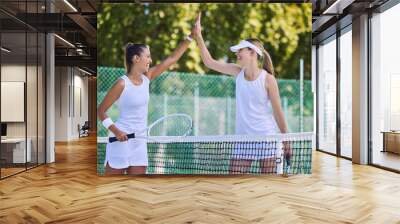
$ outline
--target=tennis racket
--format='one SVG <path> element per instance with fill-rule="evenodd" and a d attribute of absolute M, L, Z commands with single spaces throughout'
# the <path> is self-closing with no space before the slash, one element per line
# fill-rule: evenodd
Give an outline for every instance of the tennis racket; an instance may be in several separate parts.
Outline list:
<path fill-rule="evenodd" d="M 149 125 L 147 129 L 132 133 L 127 134 L 128 139 L 134 138 L 145 139 L 151 136 L 181 136 L 183 137 L 189 135 L 192 131 L 193 123 L 191 118 L 188 114 L 176 113 L 178 114 L 173 114 L 162 117 L 157 120 L 150 125 Z M 117 137 L 109 137 L 109 143 L 118 141 Z"/>

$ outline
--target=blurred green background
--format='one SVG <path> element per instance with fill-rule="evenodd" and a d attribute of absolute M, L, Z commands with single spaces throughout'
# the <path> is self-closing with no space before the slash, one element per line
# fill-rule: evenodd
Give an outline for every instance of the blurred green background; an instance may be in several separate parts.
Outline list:
<path fill-rule="evenodd" d="M 202 26 L 203 36 L 211 54 L 214 58 L 230 62 L 235 62 L 235 54 L 229 51 L 229 47 L 246 38 L 253 37 L 260 39 L 271 56 L 276 69 L 277 77 L 283 79 L 299 79 L 299 60 L 304 59 L 304 71 L 305 79 L 311 79 L 311 27 L 312 7 L 311 3 L 295 4 L 267 3 L 224 3 L 190 4 L 186 3 L 166 4 L 132 4 L 100 4 L 98 12 L 98 30 L 97 35 L 98 45 L 98 64 L 102 66 L 124 67 L 124 53 L 123 48 L 128 42 L 149 44 L 152 54 L 153 64 L 157 64 L 171 53 L 185 36 L 189 34 L 197 13 L 202 10 Z M 209 70 L 202 64 L 199 51 L 195 43 L 191 43 L 189 50 L 185 54 L 171 70 L 182 72 L 203 73 L 211 74 L 216 72 Z"/>

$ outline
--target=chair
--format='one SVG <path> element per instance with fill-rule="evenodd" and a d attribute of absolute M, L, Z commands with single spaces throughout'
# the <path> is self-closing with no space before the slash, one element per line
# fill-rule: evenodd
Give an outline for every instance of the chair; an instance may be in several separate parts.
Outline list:
<path fill-rule="evenodd" d="M 78 123 L 78 128 L 79 138 L 83 137 L 87 137 L 89 134 L 90 125 L 89 121 L 85 121 L 85 122 L 81 127 Z"/>

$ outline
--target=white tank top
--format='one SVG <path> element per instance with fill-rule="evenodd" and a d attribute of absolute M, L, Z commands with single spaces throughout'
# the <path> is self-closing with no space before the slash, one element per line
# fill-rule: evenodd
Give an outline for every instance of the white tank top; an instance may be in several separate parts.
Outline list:
<path fill-rule="evenodd" d="M 128 134 L 133 132 L 144 131 L 147 127 L 147 115 L 148 111 L 149 91 L 149 86 L 150 80 L 144 75 L 142 75 L 143 84 L 137 85 L 133 84 L 131 80 L 125 75 L 120 78 L 124 80 L 125 86 L 119 98 L 116 103 L 119 111 L 119 118 L 115 123 L 117 127 Z"/>
<path fill-rule="evenodd" d="M 256 80 L 250 81 L 246 80 L 244 74 L 244 69 L 242 69 L 236 78 L 236 134 L 245 135 L 253 134 L 254 135 L 263 135 L 280 133 L 276 122 L 273 116 L 272 106 L 265 87 L 267 72 L 264 70 L 260 73 Z"/>

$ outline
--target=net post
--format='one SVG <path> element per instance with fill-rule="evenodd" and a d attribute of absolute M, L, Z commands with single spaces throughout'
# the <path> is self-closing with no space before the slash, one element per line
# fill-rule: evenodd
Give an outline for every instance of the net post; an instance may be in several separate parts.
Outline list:
<path fill-rule="evenodd" d="M 284 160 L 283 155 L 283 151 L 282 147 L 279 147 L 279 145 L 276 145 L 277 150 L 276 154 L 276 158 L 277 174 L 280 175 L 284 175 L 283 170 Z"/>

